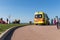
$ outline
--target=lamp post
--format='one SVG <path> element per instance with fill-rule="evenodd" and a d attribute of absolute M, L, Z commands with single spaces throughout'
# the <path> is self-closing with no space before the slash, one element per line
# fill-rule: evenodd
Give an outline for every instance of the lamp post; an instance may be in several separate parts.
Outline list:
<path fill-rule="evenodd" d="M 10 21 L 11 15 L 9 15 L 8 18 L 9 19 L 8 24 L 10 24 Z"/>

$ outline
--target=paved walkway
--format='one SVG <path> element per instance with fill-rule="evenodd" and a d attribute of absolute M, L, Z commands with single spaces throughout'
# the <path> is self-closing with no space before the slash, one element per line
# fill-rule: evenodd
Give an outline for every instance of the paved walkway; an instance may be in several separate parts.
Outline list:
<path fill-rule="evenodd" d="M 39 26 L 33 25 L 29 25 L 31 26 L 27 26 L 20 28 L 19 28 L 15 30 L 13 36 L 12 34 L 11 40 L 60 40 L 60 30 L 57 29 L 56 26 L 41 26 L 37 25 Z"/>

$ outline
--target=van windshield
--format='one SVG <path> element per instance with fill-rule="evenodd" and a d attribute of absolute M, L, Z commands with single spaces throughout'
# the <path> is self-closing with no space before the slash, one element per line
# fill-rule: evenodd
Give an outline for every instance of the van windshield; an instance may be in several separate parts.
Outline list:
<path fill-rule="evenodd" d="M 42 18 L 42 14 L 38 14 L 34 16 L 36 17 L 34 18 Z"/>

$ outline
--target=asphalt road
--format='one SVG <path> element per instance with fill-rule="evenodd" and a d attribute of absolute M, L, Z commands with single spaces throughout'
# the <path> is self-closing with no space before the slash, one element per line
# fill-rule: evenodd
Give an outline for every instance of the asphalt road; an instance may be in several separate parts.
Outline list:
<path fill-rule="evenodd" d="M 60 40 L 60 29 L 58 30 L 56 26 L 46 26 L 34 25 L 29 25 L 31 26 L 27 26 L 16 29 L 13 33 L 10 38 L 10 40 Z M 7 38 L 8 40 L 8 37 Z"/>

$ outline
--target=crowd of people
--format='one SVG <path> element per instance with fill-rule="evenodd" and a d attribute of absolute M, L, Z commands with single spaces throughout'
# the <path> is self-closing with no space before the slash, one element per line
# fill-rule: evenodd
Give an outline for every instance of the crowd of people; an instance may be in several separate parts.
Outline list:
<path fill-rule="evenodd" d="M 1 19 L 0 17 L 0 24 L 10 24 L 10 20 L 7 18 L 5 22 L 2 17 Z M 20 20 L 14 19 L 16 20 L 12 21 L 13 24 L 20 24 Z"/>
<path fill-rule="evenodd" d="M 53 25 L 55 25 L 60 21 L 57 15 L 54 19 L 51 19 L 51 24 Z"/>

